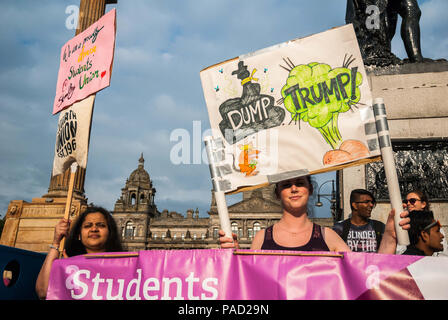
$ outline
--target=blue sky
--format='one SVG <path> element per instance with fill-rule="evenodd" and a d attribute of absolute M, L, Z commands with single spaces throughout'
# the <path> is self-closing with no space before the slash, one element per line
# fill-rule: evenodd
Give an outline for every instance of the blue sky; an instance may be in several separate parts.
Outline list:
<path fill-rule="evenodd" d="M 126 179 L 137 166 L 140 153 L 144 155 L 145 165 L 157 190 L 156 201 L 159 210 L 167 209 L 185 213 L 188 208 L 199 208 L 201 216 L 205 216 L 210 204 L 211 185 L 208 167 L 204 164 L 188 164 L 176 165 L 170 162 L 170 150 L 177 143 L 169 140 L 174 129 L 186 129 L 193 137 L 193 122 L 199 120 L 202 133 L 210 128 L 199 73 L 203 68 L 231 58 L 289 40 L 320 32 L 344 24 L 346 0 L 249 0 L 245 1 L 187 0 L 134 0 L 130 1 L 118 0 L 118 4 L 107 6 L 106 11 L 117 8 L 117 33 L 113 73 L 110 86 L 97 94 L 92 126 L 85 189 L 89 201 L 113 210 L 114 203 L 119 198 Z M 10 200 L 30 200 L 47 193 L 53 162 L 57 117 L 51 114 L 57 78 L 60 49 L 76 32 L 66 26 L 68 5 L 79 5 L 78 1 L 32 0 L 10 1 L 0 0 L 0 10 L 0 123 L 0 216 L 4 215 Z M 419 1 L 422 12 L 421 25 L 423 55 L 432 58 L 448 58 L 448 0 L 427 0 Z M 398 30 L 393 43 L 393 52 L 402 58 L 406 56 Z M 239 196 L 229 198 L 229 204 L 237 200 Z"/>

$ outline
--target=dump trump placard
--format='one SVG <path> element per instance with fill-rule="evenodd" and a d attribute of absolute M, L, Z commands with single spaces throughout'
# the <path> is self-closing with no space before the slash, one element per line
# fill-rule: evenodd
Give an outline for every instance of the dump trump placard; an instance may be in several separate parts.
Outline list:
<path fill-rule="evenodd" d="M 278 181 L 289 177 L 335 170 L 347 166 L 368 162 L 380 155 L 377 134 L 372 109 L 372 97 L 355 33 L 352 25 L 346 25 L 304 38 L 290 41 L 219 63 L 203 70 L 200 74 L 213 135 L 212 157 L 211 162 L 219 176 L 221 189 L 230 192 L 246 186 L 255 186 Z"/>
<path fill-rule="evenodd" d="M 114 53 L 115 41 L 115 31 L 116 11 L 114 8 L 81 33 L 76 36 L 66 43 L 61 49 L 60 64 L 53 108 L 53 114 L 57 113 L 78 101 L 82 100 L 90 95 L 99 91 L 110 85 L 110 80 Z"/>

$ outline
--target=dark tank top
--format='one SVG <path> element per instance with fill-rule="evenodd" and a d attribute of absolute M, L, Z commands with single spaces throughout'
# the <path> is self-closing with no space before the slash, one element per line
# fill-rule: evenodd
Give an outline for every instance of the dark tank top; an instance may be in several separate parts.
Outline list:
<path fill-rule="evenodd" d="M 320 225 L 313 223 L 313 230 L 309 241 L 305 245 L 297 247 L 286 247 L 279 245 L 274 241 L 273 236 L 273 226 L 268 227 L 265 231 L 264 241 L 262 245 L 261 249 L 272 250 L 283 250 L 306 251 L 330 251 L 323 237 L 322 233 L 322 229 Z"/>

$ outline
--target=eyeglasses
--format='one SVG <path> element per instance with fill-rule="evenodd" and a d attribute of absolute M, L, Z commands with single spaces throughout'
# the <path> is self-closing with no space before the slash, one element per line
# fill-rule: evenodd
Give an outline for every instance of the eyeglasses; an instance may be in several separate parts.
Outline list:
<path fill-rule="evenodd" d="M 404 203 L 402 204 L 407 204 L 408 202 L 412 205 L 414 205 L 417 201 L 421 201 L 420 199 L 412 198 L 408 199 L 404 199 L 402 202 Z"/>
<path fill-rule="evenodd" d="M 431 223 L 423 229 L 424 231 L 430 229 L 436 225 L 440 226 L 438 227 L 441 228 L 441 225 L 438 219 L 437 221 L 435 221 Z"/>
<path fill-rule="evenodd" d="M 370 203 L 371 204 L 375 207 L 376 206 L 376 202 L 373 200 L 366 200 L 364 201 L 355 201 L 355 203 L 361 203 L 366 204 Z"/>

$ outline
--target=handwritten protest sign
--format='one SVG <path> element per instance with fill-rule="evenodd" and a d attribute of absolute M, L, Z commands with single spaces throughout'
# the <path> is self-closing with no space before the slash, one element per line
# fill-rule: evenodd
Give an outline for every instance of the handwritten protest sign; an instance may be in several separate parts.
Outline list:
<path fill-rule="evenodd" d="M 61 50 L 60 64 L 56 89 L 56 94 L 53 109 L 53 114 L 57 113 L 76 102 L 81 100 L 92 94 L 101 90 L 110 85 L 110 81 L 113 59 L 115 43 L 115 34 L 116 8 L 106 14 L 88 28 L 66 43 Z"/>
<path fill-rule="evenodd" d="M 372 97 L 359 48 L 352 25 L 347 25 L 308 37 L 291 41 L 229 60 L 204 69 L 200 74 L 213 135 L 212 163 L 219 175 L 221 190 L 229 193 L 247 186 L 266 185 L 289 177 L 323 172 L 377 160 L 380 153 L 372 108 Z"/>

